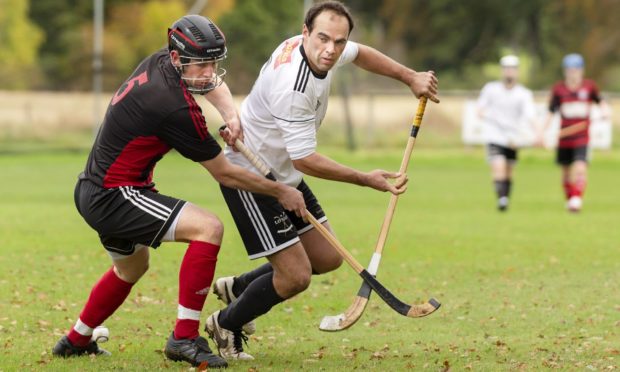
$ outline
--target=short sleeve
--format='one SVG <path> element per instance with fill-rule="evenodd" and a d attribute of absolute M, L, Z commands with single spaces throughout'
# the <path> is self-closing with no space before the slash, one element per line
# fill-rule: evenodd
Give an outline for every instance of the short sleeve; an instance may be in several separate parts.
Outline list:
<path fill-rule="evenodd" d="M 594 82 L 591 82 L 591 90 L 590 97 L 592 101 L 596 103 L 600 103 L 602 100 L 602 96 L 601 98 L 600 92 L 597 86 Z"/>
<path fill-rule="evenodd" d="M 525 89 L 524 92 L 524 100 L 523 115 L 526 120 L 531 120 L 535 119 L 536 115 L 536 108 L 534 102 L 533 93 L 529 89 Z"/>
<path fill-rule="evenodd" d="M 316 139 L 316 112 L 312 103 L 309 97 L 301 92 L 288 90 L 281 90 L 283 91 L 273 92 L 270 96 L 270 111 L 281 133 L 287 150 L 292 160 L 300 159 L 310 155 L 316 151 L 317 142 Z"/>
<path fill-rule="evenodd" d="M 483 109 L 487 107 L 489 102 L 490 94 L 490 84 L 486 83 L 488 84 L 485 84 L 481 91 L 477 101 L 477 105 L 478 109 Z"/>
<path fill-rule="evenodd" d="M 161 139 L 172 147 L 185 157 L 197 162 L 205 161 L 215 158 L 221 151 L 221 147 L 208 131 L 205 120 L 199 109 L 181 109 L 171 114 L 164 123 L 162 123 L 158 129 L 157 134 Z"/>
<path fill-rule="evenodd" d="M 355 60 L 357 57 L 359 51 L 359 47 L 357 43 L 352 41 L 347 41 L 347 43 L 344 50 L 339 59 L 337 63 L 337 66 L 341 66 L 345 64 L 349 63 Z"/>
<path fill-rule="evenodd" d="M 551 96 L 549 102 L 549 111 L 553 113 L 557 112 L 559 109 L 561 104 L 561 100 L 559 95 L 558 94 L 555 85 L 551 92 Z"/>

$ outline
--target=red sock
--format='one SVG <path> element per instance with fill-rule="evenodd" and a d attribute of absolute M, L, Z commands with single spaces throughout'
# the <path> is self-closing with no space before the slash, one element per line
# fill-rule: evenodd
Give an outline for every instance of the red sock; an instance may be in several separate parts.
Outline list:
<path fill-rule="evenodd" d="M 573 184 L 569 181 L 564 181 L 563 183 L 564 193 L 565 191 L 565 196 L 567 200 L 572 196 Z"/>
<path fill-rule="evenodd" d="M 577 180 L 573 185 L 573 195 L 576 196 L 582 197 L 585 191 L 586 185 L 587 182 L 584 180 Z"/>
<path fill-rule="evenodd" d="M 89 342 L 94 328 L 102 324 L 124 301 L 129 294 L 133 285 L 122 280 L 118 277 L 111 267 L 94 286 L 76 324 L 67 335 L 72 344 L 76 346 L 86 346 Z"/>
<path fill-rule="evenodd" d="M 217 260 L 217 256 L 220 246 L 205 242 L 197 241 L 191 241 L 186 252 L 182 262 L 179 274 L 179 299 L 178 314 L 174 334 L 176 339 L 188 338 L 191 339 L 199 336 L 199 324 L 201 312 L 208 293 L 213 280 Z"/>

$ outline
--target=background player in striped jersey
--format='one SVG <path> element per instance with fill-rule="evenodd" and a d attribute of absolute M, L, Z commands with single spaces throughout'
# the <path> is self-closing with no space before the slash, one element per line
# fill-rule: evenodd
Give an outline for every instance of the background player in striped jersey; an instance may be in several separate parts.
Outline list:
<path fill-rule="evenodd" d="M 164 240 L 189 243 L 179 271 L 179 301 L 176 325 L 165 346 L 165 356 L 176 361 L 186 361 L 196 366 L 206 363 L 210 367 L 226 367 L 227 361 L 212 353 L 205 338 L 199 336 L 200 315 L 212 281 L 223 232 L 222 224 L 216 215 L 191 203 L 161 194 L 154 188 L 153 171 L 157 162 L 171 149 L 200 164 L 221 184 L 265 194 L 275 198 L 288 210 L 292 210 L 301 215 L 305 207 L 301 193 L 292 187 L 270 181 L 227 161 L 218 144 L 209 133 L 202 112 L 191 93 L 203 94 L 220 112 L 225 121 L 238 122 L 238 116 L 230 92 L 222 80 L 223 70 L 217 67 L 226 56 L 226 44 L 223 33 L 208 19 L 197 14 L 180 18 L 168 31 L 169 48 L 158 51 L 145 59 L 112 98 L 84 170 L 75 189 L 75 200 L 78 211 L 90 226 L 98 232 L 102 244 L 112 258 L 113 265 L 94 286 L 76 324 L 53 348 L 53 354 L 60 357 L 109 354 L 91 340 L 92 332 L 119 308 L 129 294 L 132 287 L 147 271 L 149 262 L 149 246 L 157 248 Z"/>
<path fill-rule="evenodd" d="M 518 149 L 524 126 L 528 126 L 535 118 L 535 109 L 532 92 L 518 82 L 518 74 L 519 60 L 517 56 L 507 55 L 500 59 L 500 65 L 502 69 L 502 80 L 487 83 L 482 89 L 477 103 L 479 115 L 486 122 L 485 133 L 487 144 L 488 160 L 491 166 L 492 176 L 497 196 L 497 206 L 500 211 L 504 211 L 508 208 L 509 198 L 511 192 L 513 168 L 517 161 Z"/>
<path fill-rule="evenodd" d="M 539 140 L 542 144 L 542 134 L 550 126 L 554 113 L 559 113 L 561 120 L 560 129 L 586 124 L 582 129 L 570 135 L 560 137 L 557 146 L 556 162 L 561 166 L 563 187 L 567 201 L 567 209 L 572 212 L 579 212 L 582 207 L 582 200 L 587 181 L 587 167 L 589 159 L 589 132 L 591 105 L 595 103 L 600 105 L 603 118 L 609 115 L 609 108 L 602 98 L 595 82 L 584 78 L 584 69 L 585 65 L 583 57 L 579 54 L 568 54 L 563 59 L 562 64 L 564 71 L 564 80 L 556 83 L 552 88 L 549 106 L 549 114 Z"/>
<path fill-rule="evenodd" d="M 327 227 L 331 229 L 319 202 L 303 179 L 305 175 L 370 187 L 378 190 L 399 194 L 405 191 L 406 176 L 382 170 L 363 172 L 347 167 L 317 152 L 317 132 L 326 112 L 331 80 L 335 67 L 351 62 L 368 71 L 396 79 L 407 85 L 416 96 L 424 95 L 437 102 L 437 80 L 433 72 L 415 72 L 374 49 L 348 40 L 354 24 L 350 13 L 340 2 L 328 1 L 315 4 L 307 11 L 302 34 L 291 38 L 279 45 L 262 68 L 249 96 L 243 102 L 240 113 L 245 145 L 264 160 L 279 181 L 298 188 L 304 195 L 308 210 Z M 341 265 L 342 259 L 323 237 L 307 223 L 282 209 L 275 199 L 222 186 L 222 191 L 251 259 L 266 257 L 270 262 L 253 271 L 234 277 L 220 278 L 214 286 L 214 292 L 228 304 L 226 308 L 211 315 L 207 320 L 206 329 L 218 345 L 221 355 L 226 358 L 253 359 L 242 347 L 242 329 L 253 331 L 252 320 L 268 311 L 275 305 L 303 291 L 309 286 L 312 274 L 320 274 L 334 270 Z M 232 162 L 257 172 L 243 156 L 227 148 L 224 153 Z M 228 137 L 226 142 L 232 145 L 234 138 Z M 388 179 L 398 179 L 393 185 Z"/>

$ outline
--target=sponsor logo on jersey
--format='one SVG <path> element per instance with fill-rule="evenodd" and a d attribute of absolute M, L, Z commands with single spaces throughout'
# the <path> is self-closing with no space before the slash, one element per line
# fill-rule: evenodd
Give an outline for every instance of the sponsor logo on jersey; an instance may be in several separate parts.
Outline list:
<path fill-rule="evenodd" d="M 587 100 L 589 93 L 587 89 L 583 88 L 584 89 L 580 89 L 577 94 L 579 100 Z"/>
<path fill-rule="evenodd" d="M 295 48 L 299 45 L 300 39 L 298 39 L 292 42 L 289 40 L 286 41 L 281 53 L 277 56 L 274 65 L 274 70 L 278 68 L 281 64 L 290 63 L 292 59 L 292 53 Z"/>

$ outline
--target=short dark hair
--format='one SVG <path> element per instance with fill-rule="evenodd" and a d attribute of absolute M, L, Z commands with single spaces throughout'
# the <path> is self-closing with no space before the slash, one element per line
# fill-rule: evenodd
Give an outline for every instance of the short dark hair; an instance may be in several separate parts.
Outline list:
<path fill-rule="evenodd" d="M 349 35 L 354 27 L 353 19 L 349 10 L 344 4 L 339 1 L 328 0 L 328 1 L 319 2 L 310 7 L 306 14 L 304 22 L 309 32 L 312 32 L 315 18 L 324 11 L 331 11 L 339 15 L 347 18 L 349 25 Z"/>

